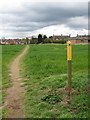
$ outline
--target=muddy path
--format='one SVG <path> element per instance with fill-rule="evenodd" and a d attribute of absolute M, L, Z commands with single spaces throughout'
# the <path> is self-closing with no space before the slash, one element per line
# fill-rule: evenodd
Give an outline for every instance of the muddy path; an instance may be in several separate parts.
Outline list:
<path fill-rule="evenodd" d="M 5 107 L 6 107 L 8 111 L 7 114 L 7 118 L 24 118 L 24 112 L 22 108 L 23 108 L 24 104 L 23 94 L 25 93 L 25 88 L 23 87 L 21 87 L 21 83 L 20 82 L 22 79 L 20 75 L 20 59 L 25 55 L 29 48 L 29 46 L 26 46 L 25 48 L 13 61 L 10 68 L 11 76 L 12 86 L 6 90 L 7 94 L 6 98 L 5 99 Z"/>

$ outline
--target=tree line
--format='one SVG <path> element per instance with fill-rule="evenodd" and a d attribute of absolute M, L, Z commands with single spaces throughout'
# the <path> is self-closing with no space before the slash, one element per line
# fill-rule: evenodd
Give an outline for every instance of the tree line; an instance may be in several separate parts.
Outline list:
<path fill-rule="evenodd" d="M 67 42 L 64 40 L 55 40 L 51 39 L 54 37 L 52 36 L 47 37 L 46 35 L 38 34 L 38 37 L 33 37 L 32 35 L 32 38 L 30 42 L 29 43 L 29 38 L 26 37 L 25 39 L 27 44 L 38 44 L 43 43 L 41 44 L 48 43 L 54 43 L 65 44 Z"/>

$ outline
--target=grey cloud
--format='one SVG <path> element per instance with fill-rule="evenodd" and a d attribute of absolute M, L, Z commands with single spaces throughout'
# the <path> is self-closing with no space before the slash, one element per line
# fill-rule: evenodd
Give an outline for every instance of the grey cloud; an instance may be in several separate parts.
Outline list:
<path fill-rule="evenodd" d="M 78 29 L 88 29 L 88 22 L 87 25 L 83 25 L 73 24 L 67 24 L 68 26 L 77 30 Z"/>
<path fill-rule="evenodd" d="M 66 7 L 70 4 L 69 3 L 65 4 L 65 5 L 64 7 L 64 3 L 62 7 L 62 3 L 38 3 L 38 4 L 32 7 L 28 7 L 30 6 L 28 4 L 27 10 L 29 10 L 29 13 L 31 9 L 33 11 L 37 14 L 31 18 L 31 20 L 35 20 L 35 18 L 37 18 L 36 21 L 41 21 L 39 20 L 46 21 L 59 21 L 63 22 L 61 21 L 65 19 L 62 18 L 68 18 L 76 16 L 86 16 L 87 14 L 87 4 L 83 3 L 79 3 L 74 5 L 75 6 Z"/>
<path fill-rule="evenodd" d="M 78 28 L 87 28 L 83 23 L 79 25 L 78 24 L 74 24 L 69 22 L 70 18 L 74 17 L 85 16 L 87 17 L 88 15 L 88 8 L 87 3 L 65 3 L 55 2 L 53 3 L 49 2 L 43 3 L 39 2 L 41 3 L 23 3 L 22 7 L 16 9 L 5 11 L 0 12 L 4 15 L 2 15 L 3 20 L 3 24 L 6 25 L 8 24 L 9 26 L 7 27 L 11 26 L 14 27 L 12 28 L 17 27 L 17 29 L 10 29 L 15 32 L 15 31 L 19 32 L 20 31 L 33 31 L 47 26 L 61 24 L 65 24 L 69 26 L 69 27 Z M 21 28 L 21 29 L 19 28 L 20 26 Z"/>

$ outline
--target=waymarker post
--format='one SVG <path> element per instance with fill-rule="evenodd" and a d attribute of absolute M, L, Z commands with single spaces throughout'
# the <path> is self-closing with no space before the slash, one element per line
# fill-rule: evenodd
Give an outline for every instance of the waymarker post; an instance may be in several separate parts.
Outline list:
<path fill-rule="evenodd" d="M 67 87 L 68 85 L 69 95 L 70 95 L 71 88 L 71 84 L 72 72 L 72 44 L 69 40 L 67 43 L 67 71 L 68 77 L 67 80 L 68 78 L 67 85 L 68 83 Z"/>

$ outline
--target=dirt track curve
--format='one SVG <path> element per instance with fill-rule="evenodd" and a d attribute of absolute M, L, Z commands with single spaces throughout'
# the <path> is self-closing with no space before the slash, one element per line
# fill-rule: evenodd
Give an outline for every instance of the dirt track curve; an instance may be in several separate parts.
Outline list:
<path fill-rule="evenodd" d="M 22 94 L 26 92 L 25 91 L 24 87 L 21 87 L 21 83 L 19 82 L 23 79 L 20 77 L 20 61 L 21 57 L 25 55 L 29 48 L 29 46 L 25 46 L 27 47 L 16 57 L 12 63 L 10 68 L 11 72 L 12 87 L 11 87 L 7 89 L 7 93 L 8 95 L 6 97 L 5 103 L 5 107 L 8 109 L 7 118 L 24 118 L 24 112 L 22 108 L 23 108 L 24 102 Z"/>

